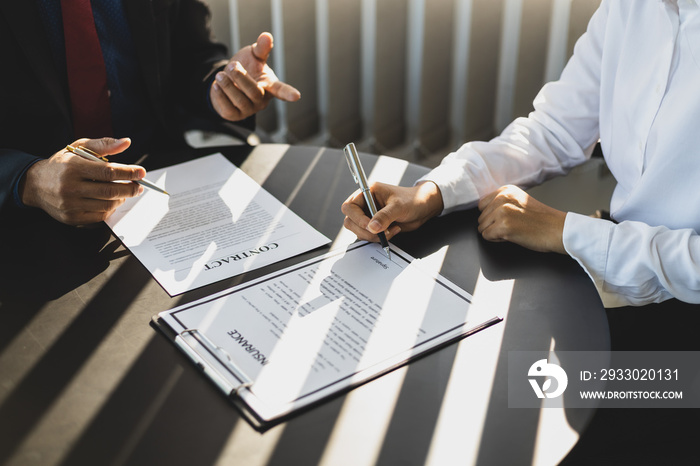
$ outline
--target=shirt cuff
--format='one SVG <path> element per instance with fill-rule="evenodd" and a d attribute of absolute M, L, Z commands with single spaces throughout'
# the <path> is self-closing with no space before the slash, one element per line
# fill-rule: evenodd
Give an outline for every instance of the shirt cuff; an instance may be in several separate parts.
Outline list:
<path fill-rule="evenodd" d="M 14 183 L 12 187 L 12 194 L 15 206 L 23 209 L 27 207 L 22 203 L 21 198 L 19 191 L 19 186 L 22 179 L 31 166 L 43 159 L 41 158 L 36 158 L 29 163 L 23 169 L 16 178 Z"/>
<path fill-rule="evenodd" d="M 563 240 L 565 251 L 580 264 L 592 280 L 606 308 L 625 306 L 629 304 L 625 297 L 616 293 L 606 291 L 606 271 L 613 230 L 616 226 L 613 222 L 570 212 L 566 216 L 563 233 Z"/>

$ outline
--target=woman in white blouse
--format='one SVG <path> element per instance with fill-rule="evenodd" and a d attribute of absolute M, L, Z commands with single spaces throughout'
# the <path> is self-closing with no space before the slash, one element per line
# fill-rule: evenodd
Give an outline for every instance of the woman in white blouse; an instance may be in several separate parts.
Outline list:
<path fill-rule="evenodd" d="M 389 239 L 400 231 L 413 230 L 433 216 L 476 206 L 482 211 L 478 228 L 486 240 L 510 241 L 534 250 L 567 253 L 578 261 L 594 281 L 606 307 L 641 305 L 674 297 L 685 302 L 700 303 L 700 113 L 700 0 L 604 0 L 576 45 L 574 53 L 558 81 L 545 85 L 534 101 L 534 111 L 526 118 L 517 118 L 501 135 L 488 142 L 470 142 L 445 158 L 441 164 L 412 187 L 399 187 L 378 183 L 371 189 L 382 208 L 371 220 L 365 215 L 362 195 L 354 194 L 343 205 L 346 226 L 362 239 L 376 240 L 376 233 L 385 230 Z M 586 162 L 599 139 L 606 162 L 617 182 L 610 208 L 612 221 L 562 212 L 538 202 L 522 190 Z"/>

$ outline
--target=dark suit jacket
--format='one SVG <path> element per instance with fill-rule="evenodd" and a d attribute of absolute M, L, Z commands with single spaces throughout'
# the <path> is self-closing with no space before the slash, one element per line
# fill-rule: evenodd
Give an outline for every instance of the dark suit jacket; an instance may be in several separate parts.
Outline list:
<path fill-rule="evenodd" d="M 69 96 L 66 78 L 57 72 L 35 0 L 0 1 L 0 211 L 13 204 L 11 191 L 21 172 L 38 157 L 46 158 L 74 140 Z M 156 139 L 161 147 L 183 146 L 182 114 L 212 115 L 207 107 L 205 83 L 208 77 L 225 63 L 228 57 L 226 47 L 212 40 L 208 26 L 210 13 L 205 4 L 198 0 L 124 0 L 126 13 L 133 37 L 152 108 L 156 117 Z"/>

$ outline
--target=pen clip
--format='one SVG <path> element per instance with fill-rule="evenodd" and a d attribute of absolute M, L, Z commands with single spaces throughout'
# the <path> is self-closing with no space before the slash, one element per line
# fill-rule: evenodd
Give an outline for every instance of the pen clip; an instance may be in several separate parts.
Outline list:
<path fill-rule="evenodd" d="M 353 177 L 355 183 L 359 184 L 360 182 L 357 171 L 357 166 L 355 162 L 355 158 L 357 154 L 354 143 L 351 142 L 346 145 L 343 150 L 349 169 Z"/>

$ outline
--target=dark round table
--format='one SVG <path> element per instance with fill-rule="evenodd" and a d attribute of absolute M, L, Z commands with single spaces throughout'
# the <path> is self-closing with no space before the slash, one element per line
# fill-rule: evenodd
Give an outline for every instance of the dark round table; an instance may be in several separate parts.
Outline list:
<path fill-rule="evenodd" d="M 289 465 L 556 464 L 572 448 L 594 412 L 590 409 L 508 409 L 508 351 L 541 351 L 545 358 L 553 347 L 561 351 L 610 350 L 610 339 L 604 309 L 589 278 L 572 259 L 559 255 L 534 253 L 510 244 L 485 242 L 476 231 L 477 211 L 467 210 L 433 219 L 417 231 L 399 235 L 394 242 L 416 258 L 430 256 L 442 262 L 441 274 L 474 295 L 474 312 L 497 313 L 504 321 L 296 416 L 263 432 L 255 431 L 213 386 L 172 344 L 149 325 L 152 315 L 325 252 L 321 249 L 171 298 L 103 224 L 82 228 L 66 227 L 34 211 L 6 214 L 0 224 L 0 464 L 35 465 L 161 464 L 178 465 L 242 464 L 249 465 Z M 356 189 L 340 149 L 271 145 L 192 150 L 145 162 L 147 169 L 219 151 L 331 240 L 343 236 L 341 202 Z M 361 154 L 367 173 L 377 180 L 410 185 L 428 169 L 391 158 Z"/>

